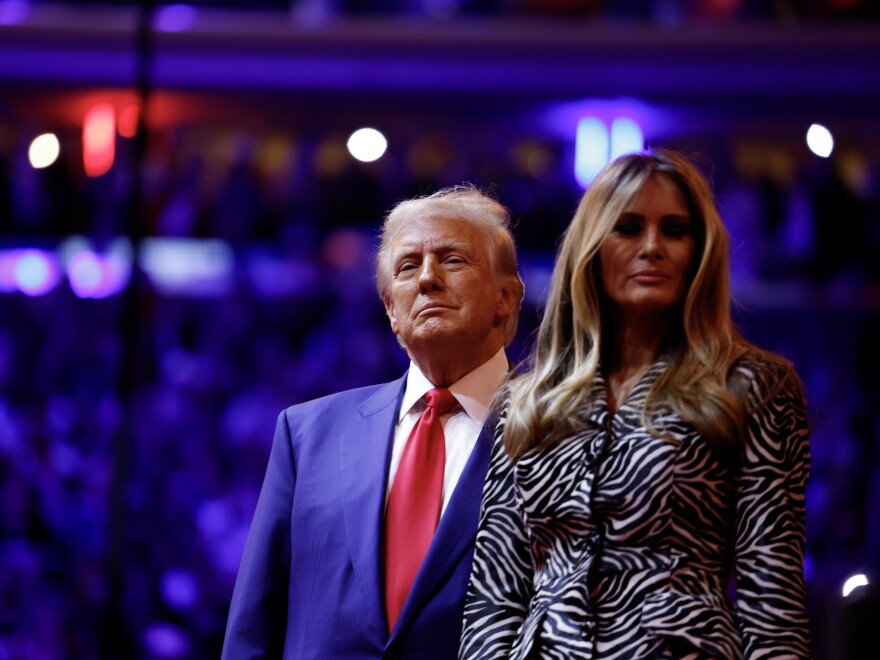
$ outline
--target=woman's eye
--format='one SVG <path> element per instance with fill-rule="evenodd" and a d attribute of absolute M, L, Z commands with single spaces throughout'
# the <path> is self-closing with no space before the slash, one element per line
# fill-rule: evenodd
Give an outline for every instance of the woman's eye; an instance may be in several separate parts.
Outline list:
<path fill-rule="evenodd" d="M 664 228 L 664 233 L 669 236 L 674 237 L 681 237 L 689 235 L 691 232 L 691 227 L 689 224 L 681 223 L 679 224 L 670 225 Z"/>
<path fill-rule="evenodd" d="M 617 233 L 629 236 L 631 235 L 635 235 L 640 232 L 640 227 L 637 223 L 631 222 L 620 222 L 615 225 L 614 230 Z"/>

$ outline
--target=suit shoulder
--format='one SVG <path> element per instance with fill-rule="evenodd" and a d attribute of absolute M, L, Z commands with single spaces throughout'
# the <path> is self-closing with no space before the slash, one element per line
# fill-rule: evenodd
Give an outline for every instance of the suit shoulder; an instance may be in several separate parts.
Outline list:
<path fill-rule="evenodd" d="M 396 403 L 403 386 L 403 378 L 391 382 L 361 387 L 330 394 L 304 402 L 292 405 L 282 411 L 281 415 L 289 418 L 315 417 L 330 414 L 336 414 L 354 409 L 369 402 L 373 402 L 377 408 Z"/>

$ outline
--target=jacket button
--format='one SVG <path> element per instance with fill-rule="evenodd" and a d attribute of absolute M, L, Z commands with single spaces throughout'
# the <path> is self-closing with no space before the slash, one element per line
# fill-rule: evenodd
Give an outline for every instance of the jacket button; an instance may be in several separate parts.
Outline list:
<path fill-rule="evenodd" d="M 583 632 L 586 637 L 590 637 L 594 636 L 596 629 L 596 623 L 594 619 L 589 619 L 583 623 Z"/>

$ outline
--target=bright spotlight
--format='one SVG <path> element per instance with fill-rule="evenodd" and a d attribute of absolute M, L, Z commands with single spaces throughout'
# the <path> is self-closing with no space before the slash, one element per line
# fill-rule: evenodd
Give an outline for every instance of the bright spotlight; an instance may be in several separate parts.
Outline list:
<path fill-rule="evenodd" d="M 127 107 L 120 112 L 117 122 L 117 129 L 120 136 L 127 138 L 133 138 L 137 133 L 139 108 L 136 103 Z"/>
<path fill-rule="evenodd" d="M 60 144 L 58 139 L 53 133 L 47 133 L 37 136 L 31 143 L 28 153 L 29 161 L 32 167 L 36 169 L 40 169 L 45 168 L 53 164 L 57 159 L 60 153 Z"/>
<path fill-rule="evenodd" d="M 88 250 L 83 250 L 71 258 L 68 264 L 68 276 L 72 290 L 80 298 L 94 297 L 99 291 L 102 283 L 104 272 L 100 258 L 95 253 Z"/>
<path fill-rule="evenodd" d="M 22 250 L 15 261 L 13 268 L 13 277 L 18 290 L 30 296 L 37 296 L 46 293 L 54 287 L 57 279 L 52 263 L 47 254 L 40 250 Z"/>
<path fill-rule="evenodd" d="M 845 582 L 842 589 L 842 596 L 847 597 L 856 589 L 868 585 L 868 580 L 866 575 L 862 574 L 857 574 L 848 578 Z"/>
<path fill-rule="evenodd" d="M 385 152 L 387 148 L 387 141 L 383 134 L 377 130 L 372 128 L 361 128 L 352 133 L 347 143 L 349 151 L 353 157 L 362 162 L 372 162 L 380 158 Z"/>
<path fill-rule="evenodd" d="M 88 177 L 98 177 L 109 171 L 113 164 L 115 155 L 116 118 L 114 108 L 109 104 L 94 105 L 87 113 L 83 125 L 83 154 L 84 168 Z"/>
<path fill-rule="evenodd" d="M 827 158 L 832 153 L 834 145 L 834 140 L 832 134 L 825 126 L 818 124 L 812 124 L 807 132 L 806 138 L 809 149 L 815 154 L 823 158 Z"/>
<path fill-rule="evenodd" d="M 592 116 L 581 119 L 577 124 L 575 151 L 575 177 L 581 187 L 586 188 L 608 161 L 609 155 L 609 134 L 606 124 L 600 119 Z"/>
<path fill-rule="evenodd" d="M 611 125 L 610 138 L 610 160 L 627 153 L 638 152 L 644 148 L 644 138 L 641 128 L 637 122 L 627 118 L 619 117 L 614 120 Z"/>

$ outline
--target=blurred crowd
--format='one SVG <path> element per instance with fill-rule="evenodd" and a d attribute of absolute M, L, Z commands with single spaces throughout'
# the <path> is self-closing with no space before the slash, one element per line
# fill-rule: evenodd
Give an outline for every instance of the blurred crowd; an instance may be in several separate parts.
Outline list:
<path fill-rule="evenodd" d="M 442 19 L 468 17 L 578 17 L 605 20 L 632 20 L 666 24 L 683 22 L 768 21 L 783 23 L 844 20 L 880 19 L 880 9 L 873 0 L 189 0 L 183 3 L 153 1 L 152 6 L 182 4 L 196 7 L 280 11 L 290 11 L 294 17 L 308 21 L 350 17 L 373 16 Z M 141 0 L 66 0 L 66 4 L 75 5 L 126 4 L 134 6 L 146 4 Z M 25 0 L 32 4 L 51 3 L 55 0 Z M 21 0 L 12 0 L 12 5 Z"/>
<path fill-rule="evenodd" d="M 144 158 L 142 187 L 133 186 L 132 148 L 123 144 L 113 171 L 97 179 L 87 179 L 68 161 L 37 171 L 26 165 L 24 146 L 7 142 L 0 154 L 0 235 L 5 245 L 44 245 L 74 233 L 91 236 L 96 245 L 128 231 L 134 218 L 141 218 L 146 235 L 225 239 L 238 256 L 261 249 L 287 268 L 269 272 L 263 289 L 240 273 L 225 290 L 183 295 L 159 291 L 137 276 L 127 292 L 99 300 L 79 299 L 64 283 L 43 296 L 0 295 L 0 659 L 211 658 L 219 655 L 229 598 L 267 459 L 276 417 L 284 407 L 322 394 L 397 377 L 407 360 L 390 332 L 373 283 L 371 257 L 383 212 L 398 199 L 467 180 L 491 190 L 513 210 L 527 293 L 520 331 L 510 357 L 523 357 L 541 306 L 554 248 L 579 196 L 562 145 L 534 138 L 502 152 L 473 140 L 428 135 L 414 140 L 399 154 L 368 165 L 351 160 L 340 136 L 268 136 L 190 129 L 155 135 Z M 805 382 L 811 407 L 813 468 L 808 494 L 808 579 L 818 658 L 826 657 L 841 584 L 851 573 L 868 572 L 880 580 L 880 354 L 875 345 L 880 333 L 880 247 L 877 178 L 869 158 L 852 147 L 825 161 L 793 149 L 742 144 L 703 156 L 732 237 L 734 288 L 742 304 L 736 315 L 748 338 L 791 359 Z M 272 288 L 279 272 L 297 285 Z"/>
<path fill-rule="evenodd" d="M 280 4 L 288 4 L 296 10 L 313 9 L 316 5 L 342 15 L 383 13 L 388 14 L 411 14 L 439 17 L 454 15 L 531 16 L 581 16 L 605 19 L 638 19 L 662 22 L 698 20 L 729 20 L 768 19 L 786 22 L 794 20 L 865 18 L 878 16 L 877 7 L 869 0 L 789 0 L 784 2 L 755 0 L 499 0 L 294 0 L 290 3 L 281 0 Z M 207 0 L 207 4 L 220 4 L 211 0 Z"/>
<path fill-rule="evenodd" d="M 585 16 L 603 18 L 647 19 L 660 21 L 681 20 L 704 20 L 771 19 L 785 21 L 797 20 L 878 17 L 878 9 L 871 0 L 564 0 L 191 0 L 187 4 L 199 6 L 287 9 L 304 13 L 345 16 L 358 15 L 391 15 L 428 16 L 437 18 L 472 15 L 510 16 Z M 80 3 L 95 3 L 103 0 L 73 0 Z"/>
<path fill-rule="evenodd" d="M 169 130 L 153 136 L 143 158 L 141 185 L 134 191 L 135 142 L 121 138 L 114 170 L 100 178 L 86 178 L 77 159 L 78 132 L 70 129 L 58 133 L 66 148 L 54 165 L 38 170 L 28 164 L 26 140 L 0 139 L 0 234 L 42 240 L 82 234 L 101 242 L 132 233 L 132 222 L 140 222 L 140 235 L 170 237 L 220 238 L 234 244 L 270 244 L 292 258 L 320 254 L 331 261 L 361 258 L 345 238 L 325 239 L 341 229 L 361 231 L 368 241 L 393 201 L 467 181 L 486 188 L 513 210 L 519 244 L 528 250 L 552 253 L 581 193 L 571 174 L 572 148 L 561 139 L 525 135 L 518 139 L 477 130 L 394 137 L 395 149 L 373 163 L 360 163 L 349 154 L 345 134 L 323 131 L 317 134 L 249 133 L 220 128 Z M 880 283 L 880 202 L 875 145 L 842 144 L 829 159 L 812 155 L 802 143 L 745 138 L 719 148 L 675 144 L 700 161 L 712 180 L 731 237 L 733 274 L 742 282 L 754 280 L 801 280 L 819 284 L 840 281 L 858 284 Z"/>

